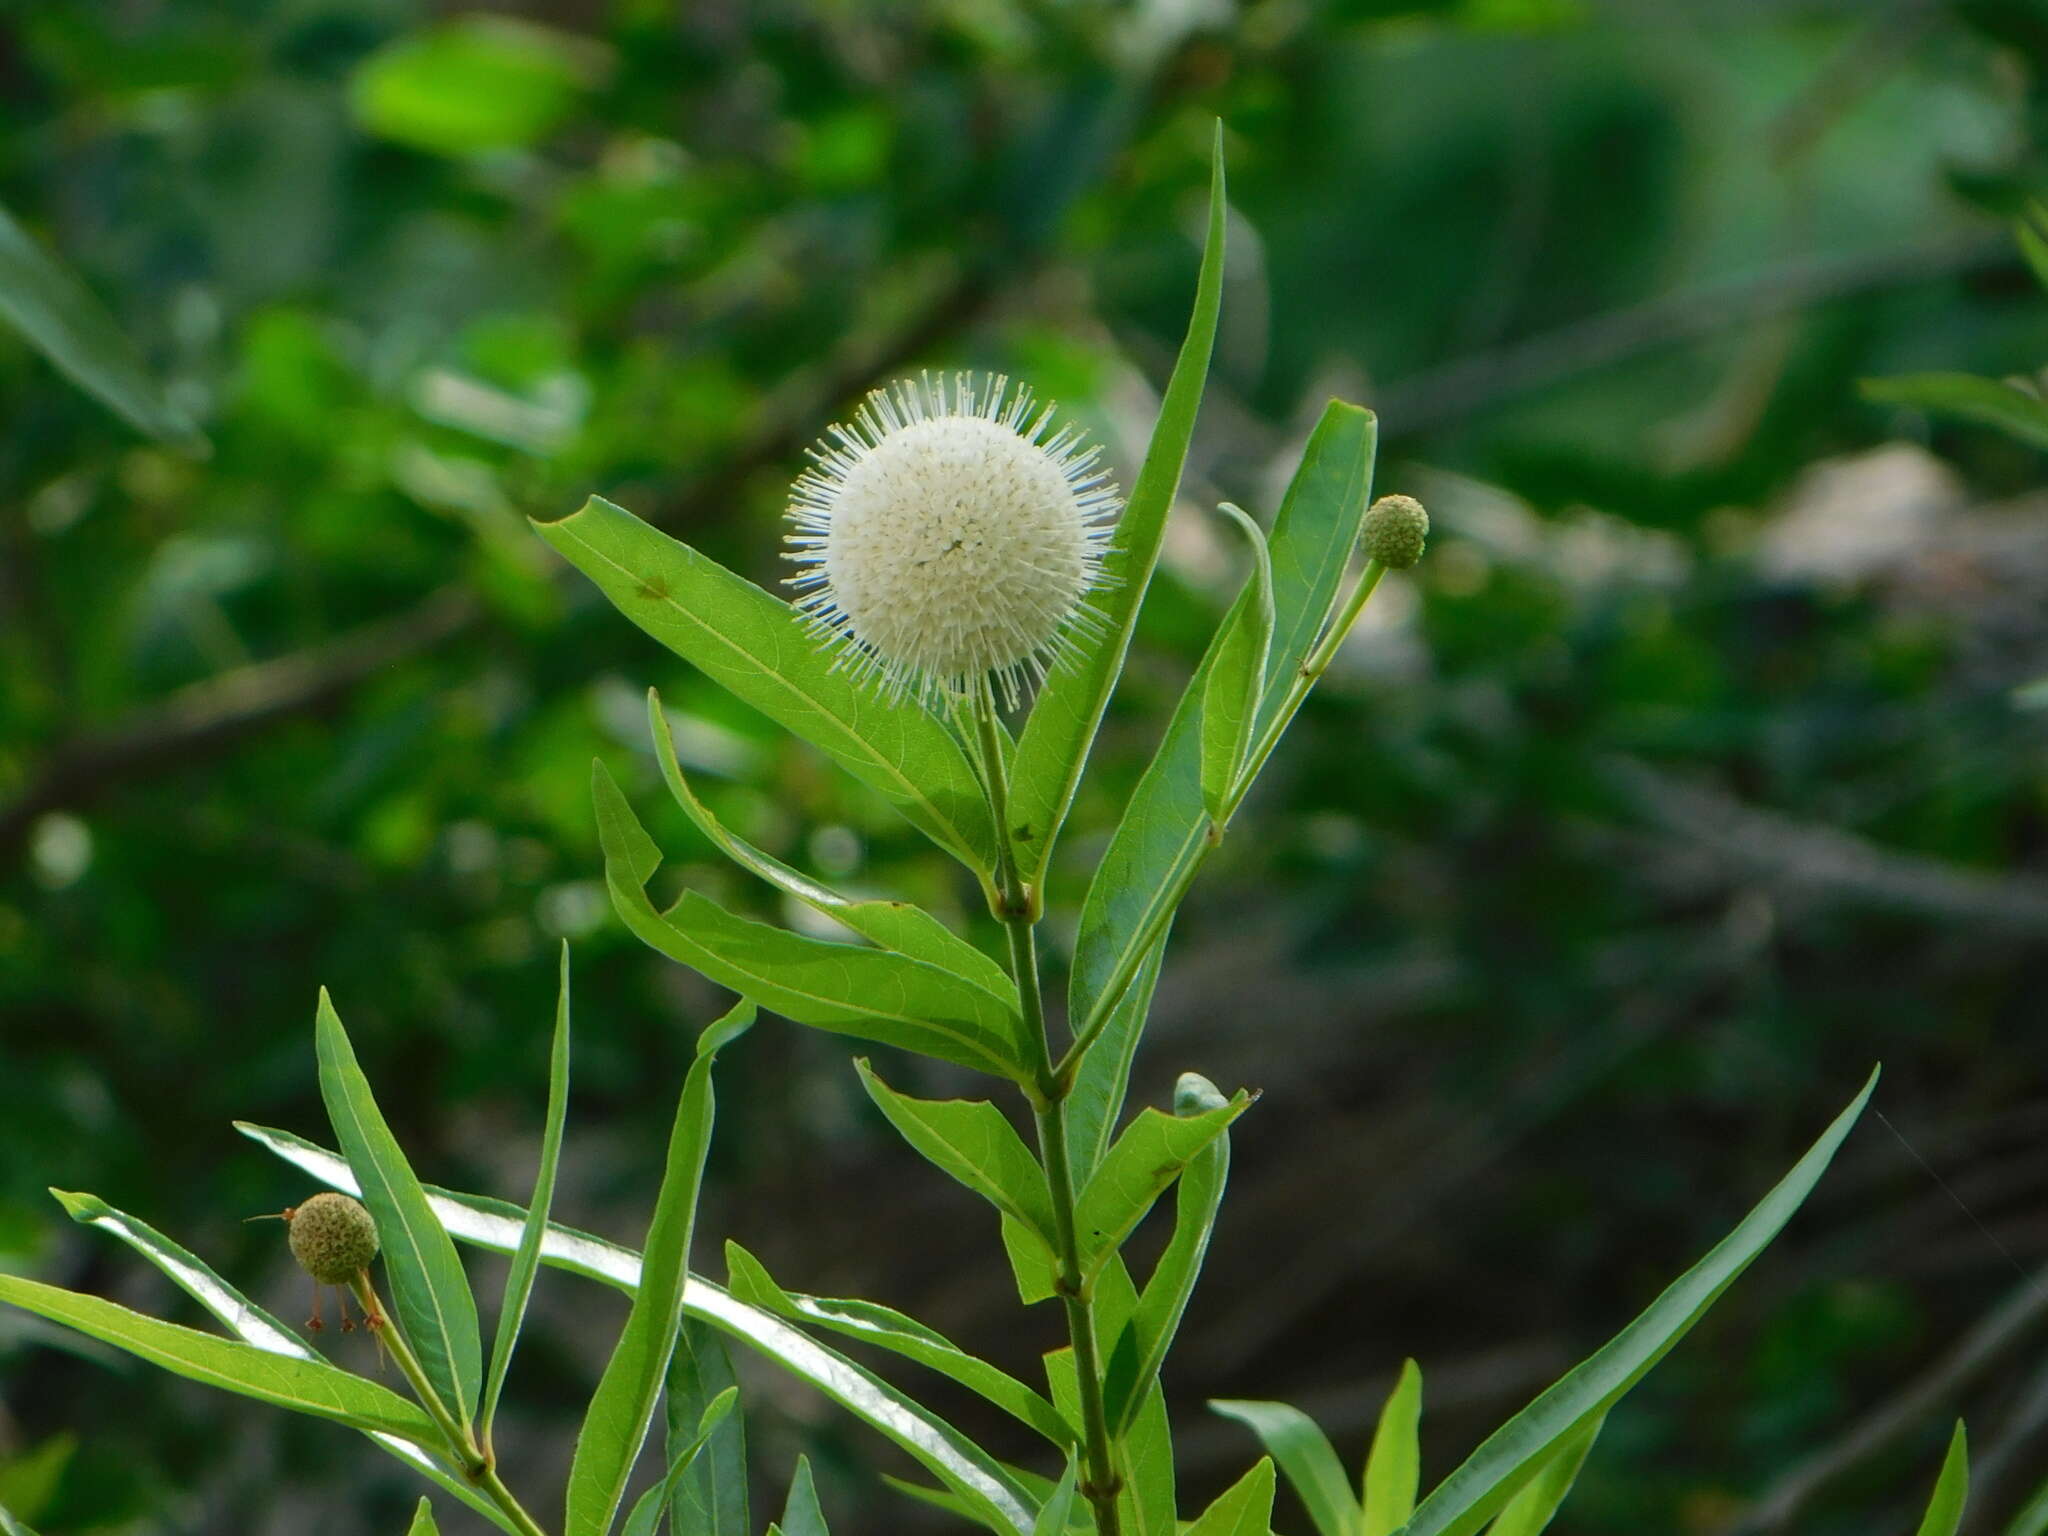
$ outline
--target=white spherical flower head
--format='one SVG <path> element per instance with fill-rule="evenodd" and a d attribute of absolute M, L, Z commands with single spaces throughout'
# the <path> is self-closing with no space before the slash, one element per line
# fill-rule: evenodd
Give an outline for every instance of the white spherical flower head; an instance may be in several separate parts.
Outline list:
<path fill-rule="evenodd" d="M 1082 601 L 1099 580 L 1108 527 L 1122 501 L 1076 426 L 1054 428 L 1052 408 L 1002 377 L 982 380 L 963 374 L 952 379 L 903 381 L 870 394 L 850 423 L 834 425 L 791 491 L 789 557 L 804 568 L 789 581 L 802 592 L 796 603 L 824 643 L 841 647 L 841 662 L 878 679 L 891 696 L 966 691 L 992 673 L 1012 705 L 1026 676 L 1038 682 L 1095 615 Z"/>

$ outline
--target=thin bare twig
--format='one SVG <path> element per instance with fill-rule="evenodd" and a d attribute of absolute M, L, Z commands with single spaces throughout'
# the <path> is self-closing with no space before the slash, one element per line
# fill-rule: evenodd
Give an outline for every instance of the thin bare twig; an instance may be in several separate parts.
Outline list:
<path fill-rule="evenodd" d="M 2006 236 L 1974 233 L 1953 235 L 1898 250 L 1802 258 L 1743 277 L 1657 297 L 1434 368 L 1393 384 L 1371 403 L 1390 427 L 1407 436 L 1459 419 L 1487 405 L 1667 346 L 1713 335 L 1741 321 L 2012 260 Z"/>

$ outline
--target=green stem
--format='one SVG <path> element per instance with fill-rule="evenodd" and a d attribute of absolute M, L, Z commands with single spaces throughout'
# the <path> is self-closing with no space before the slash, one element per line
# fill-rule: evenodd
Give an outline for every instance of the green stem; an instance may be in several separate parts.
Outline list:
<path fill-rule="evenodd" d="M 1039 1043 L 1040 1067 L 1033 1101 L 1039 1144 L 1053 1207 L 1058 1271 L 1055 1284 L 1064 1306 L 1074 1358 L 1083 1422 L 1083 1491 L 1095 1510 L 1097 1536 L 1121 1536 L 1118 1503 L 1121 1482 L 1104 1402 L 1104 1382 L 1090 1286 L 1082 1270 L 1076 1220 L 1077 1200 L 1067 1140 L 1064 1100 L 1072 1079 L 1061 1080 L 1053 1071 L 1035 944 L 1036 902 L 1021 880 L 1009 846 L 1008 790 L 992 691 L 984 678 L 975 703 L 975 721 L 989 802 L 999 841 L 997 914 L 1007 934 L 1011 975 L 1015 980 L 1028 1035 Z"/>
<path fill-rule="evenodd" d="M 391 1313 L 382 1304 L 365 1270 L 349 1284 L 382 1345 L 389 1350 L 412 1390 L 443 1435 L 448 1450 L 470 1481 L 485 1492 L 522 1536 L 546 1536 L 544 1531 L 519 1503 L 499 1477 L 491 1458 L 480 1450 L 474 1438 L 463 1429 L 440 1398 Z"/>

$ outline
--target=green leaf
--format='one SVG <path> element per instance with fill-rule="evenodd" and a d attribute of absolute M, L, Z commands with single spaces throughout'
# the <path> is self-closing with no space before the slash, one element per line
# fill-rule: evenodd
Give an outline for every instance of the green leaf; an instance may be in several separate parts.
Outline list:
<path fill-rule="evenodd" d="M 570 1042 L 569 951 L 566 939 L 561 946 L 558 1002 L 550 1057 L 548 1098 L 539 1166 L 526 1227 L 508 1272 L 479 1419 L 479 1440 L 488 1448 L 490 1432 L 540 1262 L 540 1246 L 546 1230 L 557 1174 L 567 1108 Z"/>
<path fill-rule="evenodd" d="M 628 619 L 769 718 L 825 752 L 854 776 L 879 792 L 929 836 L 985 878 L 994 869 L 995 835 L 981 786 L 965 753 L 943 722 L 913 698 L 892 702 L 833 665 L 789 605 L 610 503 L 594 496 L 575 515 L 536 527 L 539 534 L 597 584 Z"/>
<path fill-rule="evenodd" d="M 1106 1153 L 1127 1097 L 1131 1070 L 1156 988 L 1171 927 L 1170 916 L 1094 1043 L 1082 1058 L 1067 1103 L 1066 1118 L 1072 1177 L 1083 1185 Z"/>
<path fill-rule="evenodd" d="M 429 1500 L 423 1496 L 420 1500 L 409 1528 L 408 1536 L 439 1536 L 438 1527 L 434 1519 Z"/>
<path fill-rule="evenodd" d="M 1163 1390 L 1157 1381 L 1144 1395 L 1138 1411 L 1122 1437 L 1120 1456 L 1125 1485 L 1118 1502 L 1128 1536 L 1178 1536 L 1175 1470 L 1171 1427 Z"/>
<path fill-rule="evenodd" d="M 2031 1495 L 2006 1529 L 2005 1536 L 2044 1536 L 2048 1531 L 2048 1482 L 2043 1482 Z"/>
<path fill-rule="evenodd" d="M 194 1255 L 142 1221 L 111 1206 L 95 1195 L 51 1190 L 73 1221 L 110 1233 L 147 1259 L 242 1340 L 267 1352 L 325 1365 L 325 1361 L 279 1320 L 254 1304 Z M 515 1531 L 508 1518 L 477 1490 L 441 1450 L 438 1432 L 424 1443 L 382 1432 L 370 1432 L 368 1438 L 502 1529 Z M 321 1153 L 345 1175 L 347 1167 L 336 1154 Z"/>
<path fill-rule="evenodd" d="M 1006 1214 L 1001 1221 L 1000 1235 L 1017 1287 L 1021 1303 L 1028 1307 L 1052 1299 L 1057 1293 L 1054 1258 L 1045 1241 L 1034 1231 Z"/>
<path fill-rule="evenodd" d="M 1536 1475 L 1520 1489 L 1489 1528 L 1489 1536 L 1541 1536 L 1570 1492 L 1604 1422 L 1604 1417 L 1595 1419 L 1584 1431 L 1556 1449 Z"/>
<path fill-rule="evenodd" d="M 749 1347 L 793 1377 L 803 1381 L 908 1453 L 975 1512 L 974 1518 L 1006 1536 L 1028 1536 L 1035 1505 L 1019 1478 L 944 1420 L 858 1364 L 769 1313 L 744 1304 L 714 1284 L 692 1274 L 684 1291 L 685 1311 Z M 628 1248 L 551 1222 L 542 1250 L 542 1261 L 632 1294 L 638 1289 L 640 1256 Z M 429 1201 L 453 1237 L 507 1255 L 516 1249 L 526 1213 L 515 1205 L 474 1195 L 431 1190 Z M 285 1132 L 237 1121 L 237 1129 L 278 1156 L 333 1187 L 356 1194 L 357 1185 L 345 1161 L 332 1151 Z"/>
<path fill-rule="evenodd" d="M 2016 223 L 2015 234 L 2022 253 L 2038 282 L 2044 289 L 2048 289 L 2048 207 L 2036 201 L 2029 204 L 2022 219 Z"/>
<path fill-rule="evenodd" d="M 1106 584 L 1096 604 L 1106 622 L 1095 636 L 1083 639 L 1075 661 L 1055 668 L 1041 689 L 1019 741 L 1009 803 L 1010 835 L 1022 879 L 1035 884 L 1041 879 L 1123 664 L 1161 547 L 1167 517 L 1178 488 L 1206 380 L 1220 313 L 1227 213 L 1220 121 L 1214 138 L 1207 232 L 1189 327 L 1165 391 L 1150 444 L 1104 563 Z"/>
<path fill-rule="evenodd" d="M 322 1097 L 342 1148 L 362 1185 L 364 1202 L 374 1218 L 397 1317 L 435 1392 L 466 1429 L 475 1416 L 482 1374 L 480 1333 L 475 1303 L 453 1242 L 434 1216 L 410 1164 L 382 1116 L 326 989 L 321 989 L 316 1020 L 316 1044 Z"/>
<path fill-rule="evenodd" d="M 1033 1528 L 1033 1536 L 1065 1536 L 1074 1511 L 1078 1474 L 1078 1463 L 1074 1455 L 1070 1455 L 1063 1473 L 1053 1492 L 1041 1506 Z"/>
<path fill-rule="evenodd" d="M 566 116 L 593 72 L 588 47 L 567 36 L 531 24 L 492 17 L 465 17 L 398 39 L 366 58 L 350 83 L 355 117 L 372 133 L 429 152 L 452 155 L 525 147 L 536 142 Z"/>
<path fill-rule="evenodd" d="M 9 1507 L 39 1518 L 48 1513 L 67 1469 L 75 1457 L 79 1444 L 76 1434 L 58 1433 L 45 1438 L 31 1449 L 24 1449 L 0 1463 L 0 1498 Z"/>
<path fill-rule="evenodd" d="M 1149 1108 L 1141 1112 L 1120 1136 L 1086 1184 L 1077 1201 L 1076 1220 L 1083 1272 L 1091 1276 L 1108 1255 L 1117 1250 L 1158 1198 L 1191 1160 L 1214 1142 L 1252 1101 L 1243 1091 L 1219 1107 L 1184 1116 L 1166 1114 Z"/>
<path fill-rule="evenodd" d="M 1879 403 L 1897 404 L 1956 417 L 1993 428 L 2035 448 L 2048 449 L 2048 404 L 2029 392 L 2001 381 L 1954 373 L 1931 373 L 1862 381 L 1861 391 L 1866 398 Z"/>
<path fill-rule="evenodd" d="M 0 1505 L 0 1536 L 37 1536 L 36 1532 L 4 1507 Z"/>
<path fill-rule="evenodd" d="M 1020 1007 L 1016 986 L 1002 965 L 953 932 L 932 915 L 907 902 L 888 900 L 855 901 L 804 875 L 727 830 L 698 799 L 684 776 L 658 694 L 649 690 L 650 725 L 663 775 L 675 799 L 709 840 L 737 864 L 778 889 L 883 948 L 938 967 L 986 991 L 1006 1012 L 1017 1013 Z"/>
<path fill-rule="evenodd" d="M 616 909 L 629 928 L 654 949 L 795 1022 L 901 1047 L 1016 1081 L 1030 1078 L 1021 1017 L 982 987 L 947 970 L 886 950 L 814 939 L 734 915 L 698 892 L 686 891 L 666 913 L 658 912 L 644 890 L 660 856 L 602 763 L 593 766 L 593 789 L 608 886 Z"/>
<path fill-rule="evenodd" d="M 1154 1383 L 1117 1445 L 1118 1469 L 1124 1480 L 1117 1505 L 1124 1536 L 1176 1536 L 1175 1476 L 1170 1422 L 1162 1390 Z M 1126 1323 L 1138 1300 L 1124 1265 L 1113 1257 L 1096 1284 L 1096 1309 L 1100 1331 L 1112 1334 Z M 1078 1376 L 1071 1347 L 1050 1351 L 1043 1359 L 1054 1402 L 1071 1422 L 1082 1422 Z"/>
<path fill-rule="evenodd" d="M 1186 1531 L 1185 1536 L 1269 1536 L 1275 1488 L 1275 1474 L 1272 1458 L 1262 1458 L 1237 1483 L 1220 1495 Z"/>
<path fill-rule="evenodd" d="M 654 1412 L 683 1317 L 688 1255 L 714 1113 L 712 1068 L 719 1046 L 752 1018 L 753 1006 L 745 1002 L 706 1032 L 680 1094 L 644 1256 L 641 1277 L 625 1326 L 585 1414 L 572 1461 L 564 1522 L 566 1536 L 604 1536 L 611 1526 Z"/>
<path fill-rule="evenodd" d="M 739 1300 L 798 1322 L 812 1324 L 912 1359 L 960 1383 L 1039 1432 L 1054 1444 L 1065 1448 L 1076 1440 L 1075 1430 L 1044 1397 L 998 1367 L 965 1352 L 942 1335 L 892 1308 L 856 1299 L 826 1299 L 791 1294 L 776 1283 L 756 1257 L 730 1239 L 726 1245 L 728 1272 L 727 1290 Z"/>
<path fill-rule="evenodd" d="M 637 1500 L 622 1528 L 622 1536 L 655 1536 L 666 1505 L 674 1498 L 683 1479 L 691 1471 L 718 1430 L 730 1420 L 738 1400 L 737 1385 L 727 1387 L 706 1405 L 694 1424 L 694 1434 L 671 1454 L 665 1475 Z M 712 1536 L 713 1527 L 692 1525 L 677 1519 L 674 1528 L 694 1536 Z"/>
<path fill-rule="evenodd" d="M 1778 1233 L 1810 1193 L 1868 1101 L 1878 1079 L 1875 1070 L 1862 1090 L 1785 1177 L 1720 1244 L 1673 1284 L 1617 1336 L 1493 1434 L 1427 1498 L 1404 1530 L 1404 1536 L 1469 1536 L 1500 1510 L 1556 1448 L 1585 1430 L 1642 1378 L 1686 1333 Z"/>
<path fill-rule="evenodd" d="M 152 1318 L 97 1297 L 82 1295 L 16 1276 L 0 1275 L 0 1299 L 186 1378 L 278 1406 L 374 1432 L 382 1432 L 420 1443 L 436 1443 L 439 1433 L 422 1409 L 387 1389 L 314 1358 L 289 1356 Z"/>
<path fill-rule="evenodd" d="M 720 1335 L 703 1322 L 686 1316 L 669 1367 L 665 1390 L 668 1453 L 672 1463 L 683 1457 L 687 1465 L 667 1495 L 672 1531 L 697 1536 L 750 1536 L 747 1455 L 744 1415 L 736 1411 L 722 1416 L 703 1445 L 692 1451 L 691 1444 L 703 1430 L 706 1413 L 738 1383 Z"/>
<path fill-rule="evenodd" d="M 1084 903 L 1069 988 L 1069 1012 L 1080 1034 L 1096 1029 L 1158 942 L 1216 832 L 1201 790 L 1201 706 L 1210 676 L 1238 626 L 1248 621 L 1246 599 L 1228 612 L 1177 706 L 1095 872 Z M 1275 629 L 1268 669 L 1269 684 L 1238 793 L 1262 764 L 1285 721 L 1292 684 L 1329 620 L 1346 562 L 1355 546 L 1371 476 L 1376 430 L 1372 415 L 1356 407 L 1334 402 L 1324 413 L 1288 490 L 1268 541 L 1273 570 Z"/>
<path fill-rule="evenodd" d="M 1173 1237 L 1157 1262 L 1132 1315 L 1109 1348 L 1105 1373 L 1106 1410 L 1114 1434 L 1123 1432 L 1159 1372 L 1193 1291 L 1210 1238 L 1228 1175 L 1228 1136 L 1224 1133 L 1195 1155 L 1185 1170 L 1176 1194 L 1176 1219 Z M 1176 1093 L 1176 1113 L 1213 1111 L 1226 1103 L 1213 1085 L 1193 1074 L 1185 1074 Z"/>
<path fill-rule="evenodd" d="M 1265 690 L 1268 657 L 1273 637 L 1275 614 L 1271 561 L 1263 529 L 1238 507 L 1226 501 L 1219 509 L 1240 526 L 1253 549 L 1254 563 L 1237 607 L 1243 611 L 1221 639 L 1203 690 L 1200 733 L 1200 788 L 1209 816 L 1220 825 L 1227 822 L 1233 802 L 1233 792 Z"/>
<path fill-rule="evenodd" d="M 137 352 L 109 314 L 71 272 L 47 255 L 5 210 L 0 210 L 0 315 L 63 374 L 141 433 L 203 450 L 206 444 L 189 418 L 170 403 L 149 376 Z"/>
<path fill-rule="evenodd" d="M 1354 1536 L 1358 1515 L 1342 1465 L 1323 1431 L 1303 1412 L 1280 1402 L 1212 1400 L 1209 1407 L 1250 1427 L 1275 1460 L 1304 1505 L 1319 1536 Z"/>
<path fill-rule="evenodd" d="M 1969 1474 L 1966 1431 L 1963 1422 L 1958 1419 L 1934 1491 L 1917 1536 L 1955 1536 L 1962 1522 L 1968 1495 Z"/>
<path fill-rule="evenodd" d="M 910 1145 L 943 1171 L 984 1198 L 1043 1245 L 1048 1256 L 1056 1252 L 1051 1197 L 1042 1169 L 1011 1123 L 994 1104 L 984 1101 L 925 1101 L 901 1095 L 881 1081 L 865 1058 L 856 1063 L 863 1085 L 878 1108 Z"/>
<path fill-rule="evenodd" d="M 779 1527 L 784 1536 L 829 1536 L 829 1529 L 817 1495 L 810 1465 L 806 1457 L 799 1455 Z"/>
<path fill-rule="evenodd" d="M 1326 406 L 1302 453 L 1267 542 L 1271 558 L 1275 620 L 1265 695 L 1260 706 L 1255 740 L 1262 740 L 1279 725 L 1293 682 L 1327 630 L 1338 603 L 1343 578 L 1356 549 L 1371 496 L 1377 444 L 1377 417 L 1362 407 L 1334 400 Z"/>
<path fill-rule="evenodd" d="M 1419 1436 L 1423 1380 L 1417 1362 L 1405 1359 L 1398 1380 L 1382 1409 L 1362 1477 L 1362 1536 L 1389 1536 L 1409 1520 L 1415 1508 L 1420 1479 Z"/>

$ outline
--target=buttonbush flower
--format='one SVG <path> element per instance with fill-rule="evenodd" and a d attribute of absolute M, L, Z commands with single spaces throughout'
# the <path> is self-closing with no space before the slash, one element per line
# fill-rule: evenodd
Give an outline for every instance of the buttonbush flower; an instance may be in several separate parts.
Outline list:
<path fill-rule="evenodd" d="M 1079 426 L 1055 426 L 1054 409 L 1006 378 L 962 374 L 936 380 L 928 375 L 873 391 L 848 422 L 832 426 L 791 490 L 789 556 L 803 568 L 790 580 L 811 630 L 861 676 L 875 678 L 890 698 L 963 693 L 991 675 L 1013 706 L 1026 679 L 1038 683 L 1097 616 L 1083 601 L 1102 578 L 1102 558 L 1121 498 Z"/>

